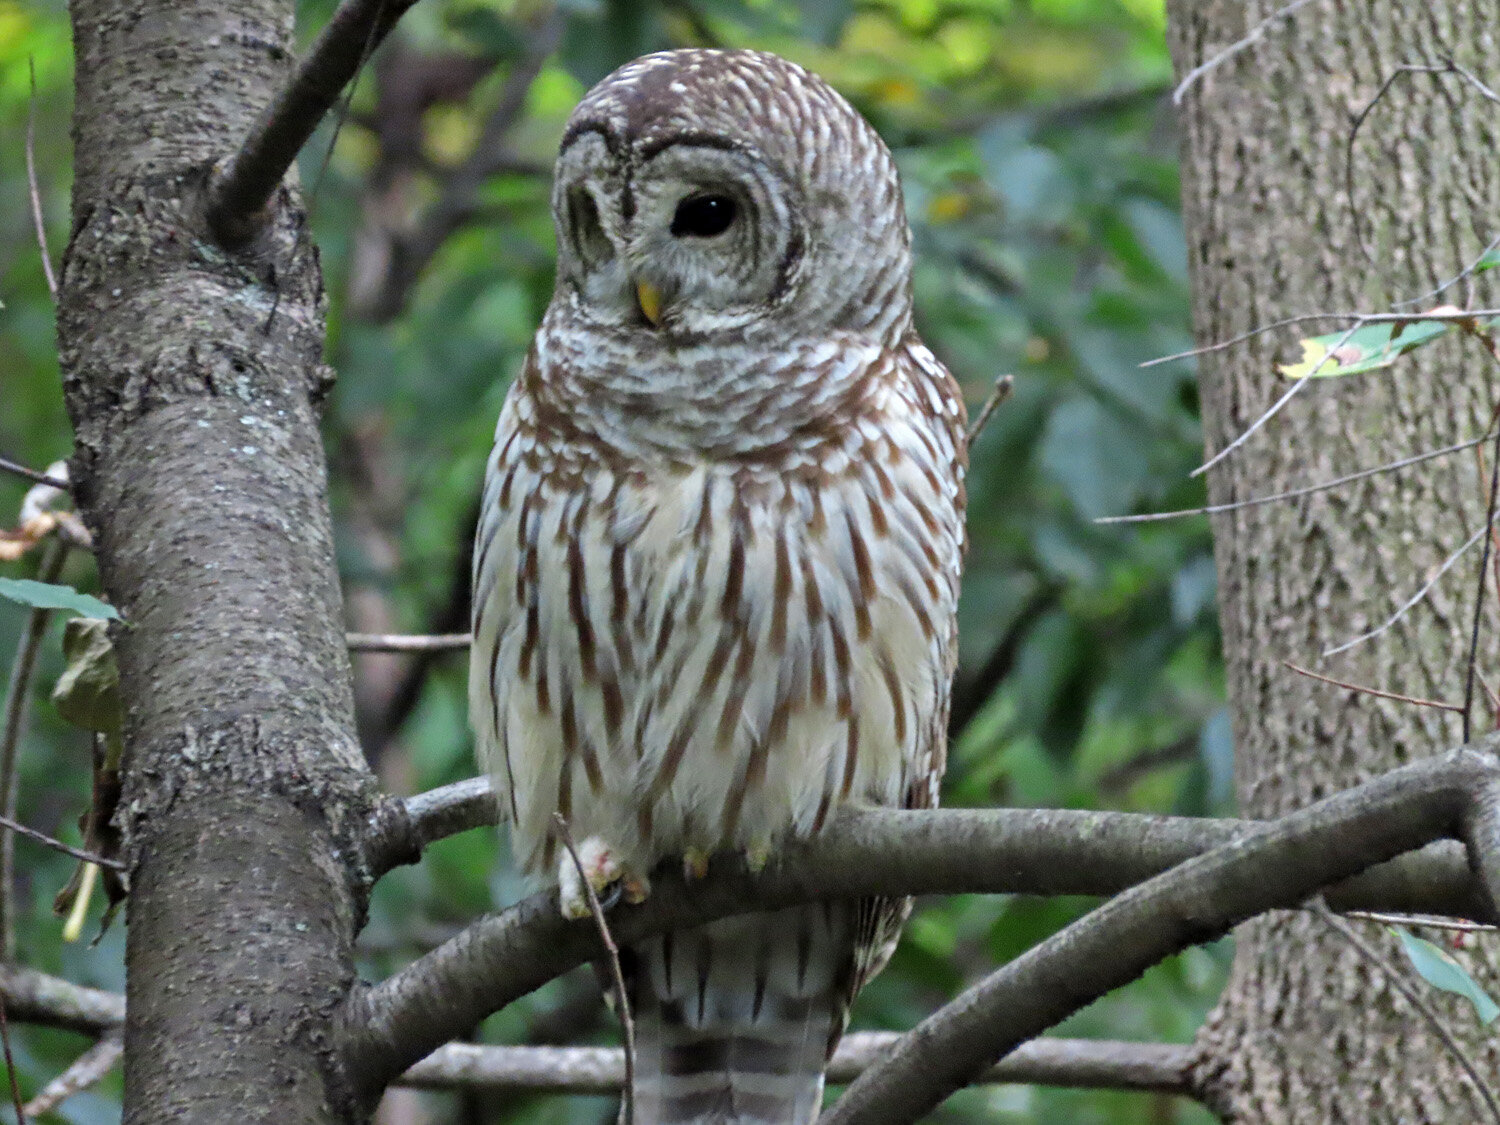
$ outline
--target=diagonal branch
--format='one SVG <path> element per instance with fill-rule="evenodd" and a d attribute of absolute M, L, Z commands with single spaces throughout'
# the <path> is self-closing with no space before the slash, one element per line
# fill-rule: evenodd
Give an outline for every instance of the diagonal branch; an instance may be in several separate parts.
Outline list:
<path fill-rule="evenodd" d="M 884 1059 L 861 1076 L 826 1117 L 827 1125 L 892 1125 L 917 1121 L 989 1064 L 1102 995 L 1135 979 L 1150 966 L 1189 946 L 1217 938 L 1243 920 L 1272 909 L 1299 905 L 1324 886 L 1435 839 L 1463 834 L 1474 811 L 1477 796 L 1495 781 L 1498 764 L 1489 756 L 1460 752 L 1410 765 L 1276 820 L 1125 892 L 1028 951 L 922 1022 Z M 1474 860 L 1488 867 L 1492 857 L 1475 847 Z"/>
<path fill-rule="evenodd" d="M 1231 864 L 1231 872 L 1251 886 L 1231 886 L 1223 908 L 1193 901 L 1215 934 L 1221 913 L 1239 920 L 1238 904 L 1269 895 L 1269 906 L 1295 905 L 1312 892 L 1406 851 L 1457 833 L 1477 791 L 1495 769 L 1489 757 L 1463 753 L 1418 763 L 1278 822 L 1253 823 L 1054 810 L 845 810 L 814 840 L 786 844 L 778 862 L 753 875 L 731 856 L 715 859 L 709 878 L 686 887 L 679 872 L 664 870 L 647 902 L 610 911 L 611 929 L 621 943 L 747 911 L 773 909 L 825 898 L 973 892 L 1109 894 L 1181 863 L 1195 891 L 1202 891 L 1203 851 L 1215 857 L 1210 874 L 1225 868 L 1224 854 L 1245 854 L 1250 876 Z M 503 912 L 484 918 L 387 980 L 352 996 L 344 1010 L 346 1073 L 355 1086 L 369 1096 L 449 1038 L 559 974 L 599 955 L 598 937 L 589 923 L 563 920 L 553 892 L 542 892 Z M 1394 898 L 1418 912 L 1462 913 L 1488 920 L 1494 915 L 1450 849 L 1407 857 L 1328 894 L 1335 907 L 1392 908 Z M 453 806 L 430 799 L 407 814 L 407 830 L 420 835 L 422 825 L 452 814 Z M 1166 923 L 1164 943 L 1191 944 L 1199 925 Z M 467 810 L 479 807 L 479 786 L 470 782 L 461 793 Z M 1109 954 L 1091 971 L 1106 972 L 1130 959 Z M 1437 886 L 1450 898 L 1435 909 L 1430 897 Z M 1167 894 L 1165 919 L 1178 901 Z"/>
<path fill-rule="evenodd" d="M 208 224 L 218 237 L 230 244 L 243 242 L 253 234 L 266 204 L 297 155 L 349 81 L 415 0 L 344 0 L 293 75 L 210 184 L 207 209 Z"/>

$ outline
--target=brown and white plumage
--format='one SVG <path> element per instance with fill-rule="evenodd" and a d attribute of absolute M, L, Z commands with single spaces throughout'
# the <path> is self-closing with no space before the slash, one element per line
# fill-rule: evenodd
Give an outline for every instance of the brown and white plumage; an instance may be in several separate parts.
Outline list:
<path fill-rule="evenodd" d="M 815 833 L 839 804 L 932 806 L 943 767 L 963 529 L 964 410 L 955 385 L 911 328 L 909 235 L 893 160 L 873 129 L 820 79 L 772 54 L 694 49 L 647 56 L 606 77 L 577 107 L 563 139 L 554 194 L 560 257 L 555 295 L 503 410 L 488 470 L 476 551 L 471 707 L 481 758 L 494 777 L 519 860 L 535 874 L 559 873 L 565 911 L 580 910 L 580 887 L 550 834 L 555 811 L 567 818 L 597 884 L 620 880 L 637 895 L 656 864 L 733 847 L 758 863 L 788 836 Z M 642 943 L 626 953 L 639 1032 L 636 1122 L 807 1122 L 817 1113 L 823 1064 L 859 986 L 883 961 L 899 927 L 903 904 L 852 901 L 740 918 Z"/>

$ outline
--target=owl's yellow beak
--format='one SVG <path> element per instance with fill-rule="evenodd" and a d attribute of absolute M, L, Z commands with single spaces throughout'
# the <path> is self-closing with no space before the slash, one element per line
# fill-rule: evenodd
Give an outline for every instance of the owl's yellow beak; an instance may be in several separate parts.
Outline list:
<path fill-rule="evenodd" d="M 662 306 L 662 295 L 660 290 L 648 281 L 638 280 L 636 284 L 636 293 L 639 307 L 642 313 L 653 327 L 660 325 Z"/>

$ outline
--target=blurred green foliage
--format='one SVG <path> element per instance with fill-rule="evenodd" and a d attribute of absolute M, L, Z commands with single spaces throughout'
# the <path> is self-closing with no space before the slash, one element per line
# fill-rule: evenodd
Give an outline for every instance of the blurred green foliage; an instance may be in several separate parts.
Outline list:
<path fill-rule="evenodd" d="M 1015 392 L 979 439 L 973 454 L 957 731 L 945 800 L 954 805 L 1023 804 L 1203 814 L 1227 812 L 1230 768 L 1208 526 L 1198 519 L 1135 526 L 1095 525 L 1095 516 L 1201 503 L 1200 486 L 1186 478 L 1200 450 L 1195 389 L 1187 364 L 1139 369 L 1141 361 L 1190 346 L 1162 0 L 567 0 L 561 45 L 532 84 L 507 144 L 514 169 L 489 178 L 475 219 L 444 242 L 395 318 L 379 324 L 352 299 L 372 194 L 374 82 L 363 79 L 315 199 L 314 222 L 332 299 L 329 357 L 340 377 L 326 420 L 340 558 L 353 623 L 411 632 L 460 627 L 467 533 L 499 403 L 550 293 L 553 249 L 546 170 L 567 112 L 586 87 L 629 57 L 664 46 L 708 43 L 772 48 L 823 73 L 874 121 L 898 154 L 916 235 L 918 325 L 977 407 L 999 374 L 1015 374 Z M 62 0 L 0 0 L 0 425 L 0 453 L 40 468 L 69 452 L 51 310 L 29 217 L 22 145 L 34 62 L 37 165 L 54 259 L 67 238 L 71 48 Z M 967 897 L 923 902 L 892 965 L 859 1002 L 856 1026 L 907 1028 L 961 987 L 1089 909 L 1088 900 Z M 388 786 L 407 792 L 472 774 L 461 657 L 439 657 L 414 677 L 411 658 L 362 656 L 354 660 L 372 753 Z M 433 105 L 421 118 L 422 161 L 382 197 L 419 210 L 438 190 L 431 170 L 461 160 L 523 51 L 538 8 L 532 0 L 432 0 L 412 10 L 400 36 L 408 50 L 480 53 L 501 60 L 462 103 Z M 364 973 L 383 975 L 480 912 L 525 893 L 491 832 L 450 839 L 380 884 L 362 946 Z M 1226 948 L 1193 950 L 1069 1020 L 1063 1034 L 1186 1041 L 1224 979 Z M 73 842 L 89 786 L 86 736 L 64 725 L 46 696 L 62 669 L 56 621 L 43 653 L 22 760 L 22 819 Z M 1132 1094 L 994 1086 L 958 1095 L 933 1120 L 1040 1125 L 1195 1125 L 1212 1119 L 1186 1101 Z M 122 987 L 120 928 L 94 947 L 62 945 L 48 904 L 72 865 L 20 843 L 21 959 L 83 983 Z M 610 1041 L 613 1032 L 590 979 L 578 975 L 492 1018 L 479 1033 L 496 1041 Z M 597 1122 L 613 1119 L 604 1099 L 421 1097 L 415 1122 Z M 25 1092 L 32 1093 L 83 1048 L 76 1035 L 28 1029 L 15 1035 Z M 118 1120 L 118 1077 L 63 1104 L 55 1119 L 86 1124 Z M 0 662 L 9 665 L 25 610 L 0 601 Z M 325 126 L 303 156 L 304 183 L 316 181 L 333 131 Z M 0 526 L 12 522 L 26 484 L 0 476 Z M 304 39 L 328 17 L 332 0 L 306 0 L 299 15 Z M 94 590 L 91 564 L 75 554 L 63 578 Z M 0 570 L 30 577 L 34 558 Z"/>

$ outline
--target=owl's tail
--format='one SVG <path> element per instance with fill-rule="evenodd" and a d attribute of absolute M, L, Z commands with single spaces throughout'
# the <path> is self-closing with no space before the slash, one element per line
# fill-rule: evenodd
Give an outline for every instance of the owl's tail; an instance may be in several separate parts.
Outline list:
<path fill-rule="evenodd" d="M 723 920 L 704 927 L 647 940 L 630 949 L 628 957 L 636 1040 L 635 1082 L 633 1092 L 634 1125 L 809 1125 L 820 1110 L 826 1060 L 844 1028 L 852 991 L 860 906 L 854 903 L 829 903 Z"/>

